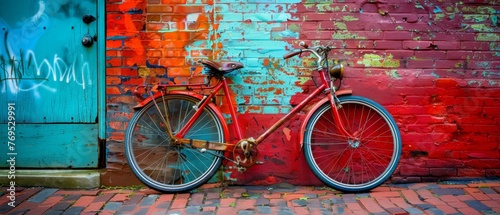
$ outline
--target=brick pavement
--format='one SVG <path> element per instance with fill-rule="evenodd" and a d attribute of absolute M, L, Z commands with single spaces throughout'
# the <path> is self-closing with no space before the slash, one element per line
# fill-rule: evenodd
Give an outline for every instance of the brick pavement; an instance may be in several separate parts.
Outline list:
<path fill-rule="evenodd" d="M 237 214 L 241 215 L 262 214 L 369 214 L 377 215 L 390 214 L 464 214 L 468 215 L 479 214 L 500 214 L 500 180 L 489 180 L 487 181 L 461 181 L 433 183 L 395 184 L 387 184 L 366 193 L 343 193 L 324 187 L 302 186 L 294 186 L 287 184 L 280 184 L 272 186 L 224 186 L 220 184 L 212 184 L 206 185 L 190 193 L 172 194 L 162 194 L 150 189 L 121 189 L 65 190 L 53 188 L 17 188 L 15 195 L 15 207 L 9 206 L 9 193 L 4 186 L 0 192 L 0 214 L 46 214 L 50 215 L 61 214 L 213 214 L 228 215 Z"/>

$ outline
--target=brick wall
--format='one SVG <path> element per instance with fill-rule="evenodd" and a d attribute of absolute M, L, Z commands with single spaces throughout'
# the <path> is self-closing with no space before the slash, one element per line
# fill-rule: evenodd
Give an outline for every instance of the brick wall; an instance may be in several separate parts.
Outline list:
<path fill-rule="evenodd" d="M 297 41 L 334 46 L 333 56 L 343 61 L 348 68 L 343 87 L 353 89 L 355 94 L 368 97 L 384 105 L 399 123 L 403 141 L 403 158 L 392 180 L 412 182 L 444 178 L 500 176 L 500 25 L 499 20 L 500 6 L 489 0 L 438 1 L 376 0 L 349 0 L 328 2 L 316 0 L 250 0 L 107 0 L 107 99 L 108 175 L 103 184 L 118 184 L 114 173 L 131 175 L 123 155 L 122 141 L 127 123 L 133 113 L 132 107 L 136 102 L 131 93 L 133 86 L 145 82 L 164 83 L 171 79 L 178 83 L 197 83 L 203 80 L 198 60 L 203 58 L 242 61 L 246 67 L 230 75 L 232 96 L 239 105 L 238 112 L 247 137 L 255 137 L 290 110 L 291 106 L 302 98 L 311 86 L 309 69 L 314 67 L 314 59 L 306 57 L 282 60 L 282 55 L 299 46 Z M 256 165 L 243 174 L 225 168 L 225 180 L 237 183 L 265 184 L 283 182 L 298 184 L 319 184 L 308 168 L 297 144 L 301 115 L 282 126 L 260 146 L 260 160 L 266 161 L 266 165 Z"/>

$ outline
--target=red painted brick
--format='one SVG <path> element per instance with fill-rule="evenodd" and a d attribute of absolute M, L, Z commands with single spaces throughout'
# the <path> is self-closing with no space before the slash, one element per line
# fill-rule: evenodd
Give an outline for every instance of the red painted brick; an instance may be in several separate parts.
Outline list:
<path fill-rule="evenodd" d="M 384 34 L 384 39 L 387 40 L 407 40 L 412 40 L 413 38 L 412 33 L 407 31 L 385 31 Z"/>
<path fill-rule="evenodd" d="M 99 212 L 103 207 L 106 202 L 95 202 L 91 203 L 87 206 L 85 208 L 82 212 L 85 213 L 92 213 Z"/>
<path fill-rule="evenodd" d="M 386 49 L 395 50 L 400 50 L 402 47 L 402 42 L 400 41 L 381 40 L 380 40 L 378 40 L 373 42 L 374 46 L 374 49 L 383 49 L 388 50 Z"/>
<path fill-rule="evenodd" d="M 366 212 L 359 203 L 346 203 L 347 209 L 353 212 L 353 214 L 370 214 Z"/>
<path fill-rule="evenodd" d="M 370 193 L 370 196 L 374 198 L 379 198 L 386 197 L 384 198 L 395 197 L 399 197 L 401 194 L 398 192 L 391 191 L 379 192 L 372 191 L 372 193 Z"/>
<path fill-rule="evenodd" d="M 190 194 L 177 194 L 173 200 L 171 207 L 172 209 L 176 209 L 185 208 L 187 205 Z"/>
<path fill-rule="evenodd" d="M 477 178 L 484 177 L 488 177 L 485 170 L 478 169 L 474 169 L 460 168 L 462 169 L 458 169 L 458 173 L 457 176 L 460 177 L 479 177 Z M 469 156 L 465 155 L 463 156 L 460 157 L 470 158 Z"/>
<path fill-rule="evenodd" d="M 465 188 L 463 189 L 477 200 L 481 201 L 486 200 L 491 200 L 491 198 L 489 197 L 480 190 L 476 188 Z"/>
<path fill-rule="evenodd" d="M 360 198 L 358 201 L 371 213 L 381 213 L 385 212 L 385 210 L 371 198 Z"/>
<path fill-rule="evenodd" d="M 128 195 L 130 194 L 127 193 L 119 193 L 115 195 L 111 198 L 111 200 L 109 201 L 114 202 L 124 202 L 128 199 Z"/>
<path fill-rule="evenodd" d="M 473 53 L 472 51 L 447 51 L 446 58 L 446 59 L 461 60 L 472 59 Z M 444 60 L 444 57 L 443 58 Z"/>
<path fill-rule="evenodd" d="M 93 196 L 83 196 L 81 197 L 71 206 L 76 207 L 86 207 L 96 198 Z"/>
<path fill-rule="evenodd" d="M 194 13 L 204 13 L 204 5 L 176 5 L 174 8 L 174 12 L 177 13 L 185 13 L 189 14 Z"/>
<path fill-rule="evenodd" d="M 235 208 L 239 209 L 240 210 L 250 210 L 254 208 L 255 208 L 255 204 L 257 200 L 255 199 L 237 199 L 236 201 Z"/>
<path fill-rule="evenodd" d="M 424 69 L 435 68 L 435 64 L 434 60 L 428 59 L 416 59 L 414 60 L 408 60 L 407 59 L 405 68 L 416 69 Z"/>
<path fill-rule="evenodd" d="M 122 59 L 120 58 L 110 58 L 106 60 L 106 65 L 109 67 L 114 67 L 121 66 L 122 64 Z"/>
<path fill-rule="evenodd" d="M 223 206 L 225 206 L 227 207 L 235 203 L 236 199 L 232 198 L 222 198 L 220 201 L 221 208 Z"/>
<path fill-rule="evenodd" d="M 239 210 L 233 207 L 220 207 L 219 209 L 218 207 L 217 214 L 237 214 Z"/>
<path fill-rule="evenodd" d="M 390 208 L 397 208 L 397 207 L 394 203 L 390 201 L 390 198 L 384 197 L 377 197 L 379 198 L 375 198 L 375 199 L 380 206 L 382 207 L 386 210 L 388 210 Z"/>
<path fill-rule="evenodd" d="M 433 43 L 433 41 L 403 41 L 402 45 L 404 49 L 419 50 L 433 50 L 436 49 L 432 47 Z"/>
<path fill-rule="evenodd" d="M 123 41 L 121 40 L 107 40 L 106 43 L 106 47 L 109 49 L 115 48 L 119 48 L 123 46 Z"/>
<path fill-rule="evenodd" d="M 119 68 L 107 68 L 106 71 L 106 75 L 109 76 L 116 76 L 121 75 L 121 69 Z"/>
<path fill-rule="evenodd" d="M 489 42 L 485 42 L 467 41 L 462 41 L 460 47 L 461 49 L 466 50 L 490 50 L 490 44 Z"/>
<path fill-rule="evenodd" d="M 419 50 L 415 51 L 415 57 L 418 59 L 441 59 L 446 58 L 446 53 L 448 53 L 444 51 L 432 50 Z"/>
<path fill-rule="evenodd" d="M 117 85 L 121 83 L 121 79 L 117 77 L 107 77 L 106 80 L 106 84 L 109 85 Z"/>
<path fill-rule="evenodd" d="M 293 209 L 296 214 L 310 214 L 310 213 L 307 207 L 294 207 Z"/>
<path fill-rule="evenodd" d="M 403 190 L 401 192 L 406 200 L 411 204 L 424 204 L 424 202 L 422 202 L 418 196 L 418 195 L 415 191 L 411 190 Z"/>
<path fill-rule="evenodd" d="M 106 94 L 113 95 L 120 95 L 121 93 L 119 89 L 117 88 L 119 87 L 108 87 L 110 86 L 106 87 Z"/>
<path fill-rule="evenodd" d="M 415 52 L 411 50 L 389 50 L 391 51 L 387 51 L 387 53 L 392 55 L 393 57 L 393 59 L 402 59 L 409 58 L 415 56 Z"/>
<path fill-rule="evenodd" d="M 438 47 L 437 48 L 437 49 L 442 50 L 455 50 L 460 49 L 461 45 L 460 42 L 444 41 L 433 41 L 432 44 Z"/>
<path fill-rule="evenodd" d="M 155 5 L 151 6 L 147 6 L 146 8 L 146 12 L 149 13 L 166 13 L 173 12 L 173 8 L 171 6 L 163 5 Z"/>
<path fill-rule="evenodd" d="M 406 208 L 413 207 L 409 204 L 408 204 L 407 200 L 403 199 L 405 198 L 390 198 L 390 201 L 394 203 L 396 205 L 401 208 Z"/>
<path fill-rule="evenodd" d="M 465 69 L 467 66 L 468 65 L 466 61 L 460 60 L 436 60 L 434 66 L 435 64 L 435 68 L 440 69 L 456 69 L 460 68 L 461 69 Z"/>
<path fill-rule="evenodd" d="M 430 168 L 429 171 L 430 175 L 433 176 L 451 176 L 449 177 L 457 176 L 457 169 L 455 168 Z"/>

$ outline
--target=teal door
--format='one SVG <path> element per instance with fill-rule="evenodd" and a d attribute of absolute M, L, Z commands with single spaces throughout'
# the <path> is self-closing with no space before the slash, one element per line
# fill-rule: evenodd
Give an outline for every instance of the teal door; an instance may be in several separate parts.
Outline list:
<path fill-rule="evenodd" d="M 97 95 L 97 41 L 97 9 L 96 0 L 43 1 L 39 0 L 3 1 L 0 10 L 0 141 L 0 158 L 16 156 L 16 168 L 88 168 L 97 167 L 99 150 L 98 145 L 98 131 L 97 116 L 98 112 Z M 1 162 L 0 167 L 8 167 L 7 163 Z"/>

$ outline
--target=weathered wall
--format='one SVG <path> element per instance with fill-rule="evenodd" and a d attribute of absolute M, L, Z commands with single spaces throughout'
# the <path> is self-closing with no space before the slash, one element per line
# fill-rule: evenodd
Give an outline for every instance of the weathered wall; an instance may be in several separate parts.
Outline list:
<path fill-rule="evenodd" d="M 192 83 L 202 81 L 201 68 L 197 61 L 203 58 L 242 61 L 247 67 L 230 75 L 232 95 L 239 105 L 238 112 L 247 136 L 256 136 L 285 113 L 304 96 L 311 85 L 309 69 L 316 63 L 310 58 L 295 58 L 285 61 L 281 57 L 290 50 L 298 47 L 298 41 L 335 46 L 332 56 L 344 61 L 347 71 L 343 87 L 353 89 L 355 94 L 368 97 L 384 105 L 399 123 L 403 140 L 403 156 L 399 167 L 393 178 L 394 181 L 410 181 L 433 180 L 444 177 L 479 177 L 500 176 L 500 29 L 498 20 L 500 7 L 491 0 L 436 1 L 416 0 L 346 0 L 342 1 L 296 0 L 250 0 L 107 0 L 107 57 L 108 157 L 108 177 L 102 183 L 119 183 L 111 175 L 128 171 L 121 141 L 128 121 L 133 113 L 132 107 L 136 102 L 131 93 L 133 86 L 145 82 L 162 83 L 173 77 L 177 83 Z M 259 147 L 261 160 L 266 161 L 266 165 L 254 166 L 243 175 L 226 168 L 226 180 L 241 183 L 251 182 L 258 184 L 285 182 L 300 184 L 319 184 L 308 169 L 297 143 L 300 117 L 288 122 Z"/>

